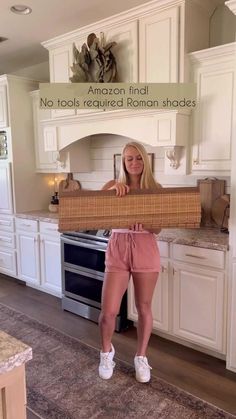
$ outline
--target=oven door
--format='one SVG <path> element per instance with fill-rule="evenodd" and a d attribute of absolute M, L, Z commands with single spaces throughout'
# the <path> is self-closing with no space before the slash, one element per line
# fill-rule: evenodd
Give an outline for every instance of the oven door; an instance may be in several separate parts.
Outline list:
<path fill-rule="evenodd" d="M 94 307 L 101 308 L 101 295 L 102 291 L 103 279 L 95 274 L 95 275 L 90 273 L 71 268 L 65 268 L 63 275 L 63 294 L 68 297 L 72 298 L 76 300 Z"/>
<path fill-rule="evenodd" d="M 104 278 L 105 262 L 105 254 L 107 246 L 107 243 L 99 242 L 90 239 L 80 238 L 76 240 L 67 238 L 68 237 L 62 237 L 61 241 L 62 243 L 62 259 L 64 263 L 64 268 L 75 269 L 89 273 L 91 275 Z"/>

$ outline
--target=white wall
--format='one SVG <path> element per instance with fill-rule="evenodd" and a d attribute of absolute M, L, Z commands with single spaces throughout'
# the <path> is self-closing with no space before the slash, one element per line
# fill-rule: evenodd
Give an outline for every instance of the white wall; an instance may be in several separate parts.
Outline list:
<path fill-rule="evenodd" d="M 49 62 L 47 61 L 32 66 L 19 69 L 9 74 L 12 74 L 18 76 L 25 77 L 30 79 L 37 80 L 44 82 L 48 82 L 49 80 Z"/>
<path fill-rule="evenodd" d="M 92 162 L 92 171 L 89 173 L 75 173 L 74 178 L 80 181 L 82 188 L 95 190 L 100 189 L 105 183 L 113 178 L 114 169 L 113 166 L 113 155 L 116 154 L 121 153 L 123 147 L 127 142 L 132 141 L 130 138 L 123 137 L 115 135 L 104 134 L 100 134 L 91 137 L 91 143 L 90 154 Z M 154 168 L 154 175 L 156 180 L 164 186 L 196 186 L 198 178 L 207 178 L 206 174 L 201 176 L 197 175 L 178 175 L 176 171 L 176 175 L 164 175 L 164 148 L 158 147 L 145 146 L 146 150 L 151 153 L 155 153 Z M 216 177 L 226 179 L 227 183 L 227 188 L 226 192 L 230 194 L 230 179 L 228 178 L 218 176 Z"/>
<path fill-rule="evenodd" d="M 214 47 L 214 46 L 226 44 L 232 42 L 234 42 L 235 38 L 236 20 L 236 16 L 231 12 L 227 6 L 221 5 L 216 8 L 211 18 L 210 25 L 210 47 Z"/>

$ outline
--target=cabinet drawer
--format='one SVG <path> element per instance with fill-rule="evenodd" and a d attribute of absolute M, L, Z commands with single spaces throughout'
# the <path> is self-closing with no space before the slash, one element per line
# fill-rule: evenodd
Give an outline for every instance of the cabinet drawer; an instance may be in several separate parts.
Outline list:
<path fill-rule="evenodd" d="M 39 229 L 40 233 L 49 234 L 61 234 L 58 231 L 58 223 L 42 222 L 43 221 L 39 222 Z"/>
<path fill-rule="evenodd" d="M 169 255 L 169 246 L 168 242 L 160 241 L 158 241 L 158 245 L 160 253 L 161 258 L 162 257 L 167 257 L 168 259 Z"/>
<path fill-rule="evenodd" d="M 181 261 L 195 264 L 203 266 L 209 266 L 218 269 L 224 269 L 225 261 L 225 255 L 223 251 L 221 251 L 210 249 L 188 246 L 183 245 L 173 244 L 173 259 Z"/>
<path fill-rule="evenodd" d="M 16 229 L 18 229 L 26 231 L 37 232 L 38 230 L 38 221 L 29 219 L 17 218 L 16 219 Z"/>
<path fill-rule="evenodd" d="M 4 234 L 0 232 L 0 247 L 15 248 L 15 238 L 14 234 L 8 233 L 9 234 Z"/>
<path fill-rule="evenodd" d="M 7 218 L 9 217 L 4 217 L 0 216 L 0 231 L 7 231 L 14 232 L 14 219 L 11 217 Z"/>
<path fill-rule="evenodd" d="M 2 272 L 7 274 L 16 275 L 16 256 L 15 251 L 7 250 L 0 250 L 0 272 Z"/>

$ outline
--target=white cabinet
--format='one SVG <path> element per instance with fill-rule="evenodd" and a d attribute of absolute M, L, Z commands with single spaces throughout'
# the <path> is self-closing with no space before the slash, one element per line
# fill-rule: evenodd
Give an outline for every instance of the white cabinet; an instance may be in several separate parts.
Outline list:
<path fill-rule="evenodd" d="M 220 174 L 229 173 L 231 166 L 231 153 L 233 138 L 232 132 L 233 126 L 233 100 L 236 94 L 235 79 L 236 72 L 234 64 L 234 59 L 236 48 L 236 43 L 233 43 L 193 53 L 189 55 L 193 66 L 193 71 L 192 79 L 197 85 L 197 106 L 193 112 L 193 133 L 192 156 L 192 171 L 211 171 Z"/>
<path fill-rule="evenodd" d="M 11 176 L 11 167 L 10 163 L 6 162 L 0 162 L 0 213 L 5 214 L 11 214 L 13 211 L 12 191 Z"/>
<path fill-rule="evenodd" d="M 154 294 L 152 303 L 153 323 L 153 332 L 163 332 L 162 336 L 166 336 L 181 343 L 192 344 L 224 355 L 226 351 L 226 317 L 225 313 L 226 307 L 225 259 L 225 254 L 223 251 L 176 244 L 170 244 L 170 250 L 168 242 L 159 242 L 161 260 L 161 270 Z M 134 294 L 134 288 L 132 282 L 129 284 L 128 297 L 128 318 L 137 322 L 138 317 L 135 305 Z"/>
<path fill-rule="evenodd" d="M 39 285 L 40 283 L 39 243 L 38 229 L 38 225 L 37 221 L 25 219 L 16 218 L 16 227 L 17 249 L 18 276 L 28 284 Z"/>
<path fill-rule="evenodd" d="M 61 258 L 60 237 L 60 233 L 57 232 L 58 225 L 56 224 L 44 222 L 40 222 L 40 252 L 41 274 L 41 285 L 44 290 L 51 292 L 57 295 L 61 295 Z"/>
<path fill-rule="evenodd" d="M 21 218 L 16 218 L 17 255 L 18 265 L 18 278 L 24 280 L 28 285 L 57 296 L 61 296 L 61 263 L 60 240 L 60 234 L 58 231 L 58 223 L 53 223 L 40 221 Z"/>
<path fill-rule="evenodd" d="M 0 215 L 0 272 L 1 272 L 14 277 L 17 275 L 16 264 L 15 236 L 14 231 L 14 222 L 13 217 L 10 216 Z"/>
<path fill-rule="evenodd" d="M 44 109 L 40 109 L 39 102 L 39 90 L 30 93 L 32 100 L 33 111 L 34 129 L 34 138 L 35 152 L 36 172 L 52 172 L 54 173 L 57 169 L 57 165 L 55 152 L 50 150 L 48 151 L 45 145 L 45 139 L 44 133 L 45 135 L 44 130 L 41 121 L 50 117 L 50 110 Z"/>
<path fill-rule="evenodd" d="M 179 7 L 175 6 L 166 10 L 156 12 L 139 19 L 139 68 L 140 72 L 139 77 L 139 82 L 160 83 L 178 82 L 179 62 Z"/>
<path fill-rule="evenodd" d="M 173 263 L 173 291 L 174 295 L 173 320 L 173 333 L 177 336 L 191 341 L 197 344 L 205 346 L 221 352 L 223 351 L 224 304 L 224 273 L 178 263 Z"/>
<path fill-rule="evenodd" d="M 73 65 L 73 61 L 72 42 L 64 46 L 61 46 L 50 51 L 49 56 L 50 77 L 50 81 L 54 83 L 68 83 L 69 79 L 72 75 L 71 69 L 69 68 Z M 66 116 L 75 115 L 75 109 L 56 109 L 51 111 L 52 118 L 57 118 Z"/>
<path fill-rule="evenodd" d="M 154 330 L 169 331 L 169 303 L 168 305 L 169 297 L 169 289 L 168 266 L 168 243 L 163 242 L 159 242 L 159 247 L 161 258 L 161 271 L 160 271 L 156 287 L 155 288 L 152 302 L 153 324 Z M 130 281 L 128 293 L 128 315 L 129 319 L 136 321 L 138 320 L 138 316 L 135 304 L 134 293 L 134 289 L 132 281 Z"/>
<path fill-rule="evenodd" d="M 0 84 L 0 128 L 4 128 L 8 126 L 8 116 L 7 99 L 7 86 L 4 84 Z"/>
<path fill-rule="evenodd" d="M 225 257 L 224 252 L 216 250 L 200 248 L 182 245 L 174 244 L 173 249 L 173 334 L 180 337 L 223 353 L 225 351 L 224 342 L 225 318 L 224 314 L 225 304 L 225 286 L 224 261 Z"/>

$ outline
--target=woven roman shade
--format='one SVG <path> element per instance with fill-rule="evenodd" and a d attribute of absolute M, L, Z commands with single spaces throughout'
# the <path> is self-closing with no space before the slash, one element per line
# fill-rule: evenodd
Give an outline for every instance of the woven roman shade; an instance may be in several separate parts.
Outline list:
<path fill-rule="evenodd" d="M 59 232 L 98 229 L 127 228 L 136 222 L 143 224 L 144 229 L 173 228 L 179 227 L 184 228 L 196 228 L 200 227 L 201 215 L 200 194 L 198 188 L 187 187 L 185 188 L 161 188 L 157 190 L 133 190 L 123 197 L 117 197 L 114 190 L 100 191 L 90 191 L 80 190 L 72 192 L 64 192 L 60 194 L 59 207 Z"/>

